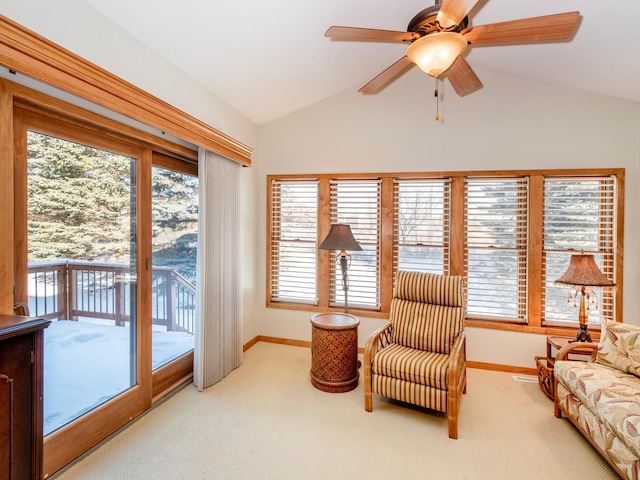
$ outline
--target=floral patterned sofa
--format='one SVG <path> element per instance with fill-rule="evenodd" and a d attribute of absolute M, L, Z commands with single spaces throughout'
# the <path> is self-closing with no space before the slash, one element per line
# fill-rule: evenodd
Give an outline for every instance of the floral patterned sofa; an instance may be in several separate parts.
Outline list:
<path fill-rule="evenodd" d="M 567 417 L 610 464 L 622 478 L 639 479 L 640 442 L 640 327 L 604 321 L 599 344 L 591 343 L 572 343 L 557 353 L 554 369 L 555 392 L 554 411 L 556 418 Z M 568 359 L 569 354 L 576 348 L 583 349 L 592 348 L 592 354 L 589 362 Z"/>

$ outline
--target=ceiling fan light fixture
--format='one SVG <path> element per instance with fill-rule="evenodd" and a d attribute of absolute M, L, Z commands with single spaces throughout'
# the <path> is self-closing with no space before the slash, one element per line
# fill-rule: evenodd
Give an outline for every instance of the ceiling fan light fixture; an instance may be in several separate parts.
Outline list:
<path fill-rule="evenodd" d="M 418 39 L 409 45 L 406 53 L 407 57 L 421 69 L 428 74 L 436 78 L 446 71 L 454 62 L 458 56 L 464 52 L 468 44 L 467 40 L 463 35 L 453 32 L 439 32 L 429 34 Z"/>

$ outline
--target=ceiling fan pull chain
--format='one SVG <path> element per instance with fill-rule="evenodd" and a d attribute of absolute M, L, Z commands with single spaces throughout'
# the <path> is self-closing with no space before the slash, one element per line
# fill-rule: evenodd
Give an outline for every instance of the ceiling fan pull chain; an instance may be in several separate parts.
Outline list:
<path fill-rule="evenodd" d="M 436 111 L 435 120 L 439 122 L 440 117 L 439 116 L 439 101 L 438 82 L 438 78 L 435 78 L 435 90 L 434 95 L 436 99 Z"/>

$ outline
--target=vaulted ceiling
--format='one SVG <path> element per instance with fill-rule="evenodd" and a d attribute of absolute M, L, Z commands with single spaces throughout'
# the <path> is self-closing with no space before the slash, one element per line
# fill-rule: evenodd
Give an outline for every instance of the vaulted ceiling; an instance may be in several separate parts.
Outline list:
<path fill-rule="evenodd" d="M 414 14 L 434 3 L 419 0 L 323 0 L 312 2 L 297 0 L 236 0 L 223 2 L 218 0 L 85 0 L 93 7 L 259 125 L 348 89 L 355 91 L 405 54 L 406 46 L 402 44 L 333 41 L 323 36 L 327 28 L 333 25 L 352 26 L 405 31 Z M 482 80 L 482 70 L 538 80 L 577 89 L 640 102 L 640 29 L 636 24 L 640 19 L 640 0 L 479 0 L 469 14 L 470 26 L 578 10 L 581 16 L 575 36 L 569 41 L 556 43 L 496 46 L 474 46 L 465 52 L 465 59 Z"/>

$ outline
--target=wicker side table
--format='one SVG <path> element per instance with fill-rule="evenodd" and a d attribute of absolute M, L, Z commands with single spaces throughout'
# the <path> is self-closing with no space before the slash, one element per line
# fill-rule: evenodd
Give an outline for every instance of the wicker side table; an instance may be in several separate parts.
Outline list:
<path fill-rule="evenodd" d="M 340 313 L 324 313 L 311 316 L 312 332 L 312 365 L 310 373 L 312 385 L 323 391 L 333 393 L 340 393 L 350 391 L 357 386 L 359 377 L 357 353 L 358 345 L 358 331 L 359 319 L 353 315 Z"/>

